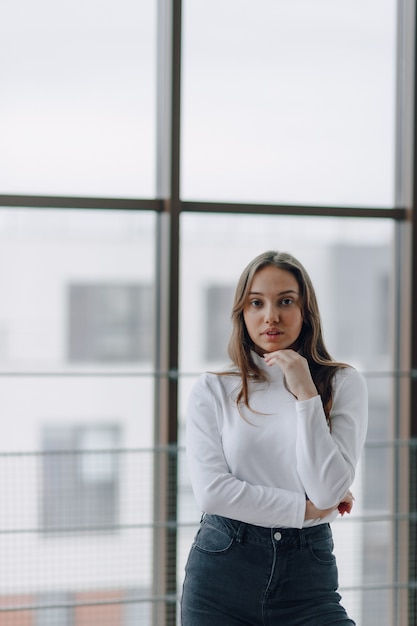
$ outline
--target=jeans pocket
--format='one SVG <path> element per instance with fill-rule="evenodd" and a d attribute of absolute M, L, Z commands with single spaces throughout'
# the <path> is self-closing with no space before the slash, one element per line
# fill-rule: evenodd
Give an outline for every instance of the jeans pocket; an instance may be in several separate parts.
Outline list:
<path fill-rule="evenodd" d="M 333 550 L 334 546 L 332 538 L 328 538 L 323 540 L 317 541 L 309 545 L 309 551 L 310 555 L 314 562 L 327 566 L 335 564 L 336 560 Z"/>
<path fill-rule="evenodd" d="M 208 524 L 203 523 L 195 538 L 193 546 L 196 550 L 209 554 L 223 554 L 229 551 L 234 542 L 234 538 L 229 536 L 228 534 L 223 531 Z"/>

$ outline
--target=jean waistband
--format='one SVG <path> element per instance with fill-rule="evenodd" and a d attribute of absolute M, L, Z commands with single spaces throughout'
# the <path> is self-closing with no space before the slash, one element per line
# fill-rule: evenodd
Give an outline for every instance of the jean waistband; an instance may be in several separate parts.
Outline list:
<path fill-rule="evenodd" d="M 293 547 L 302 548 L 312 544 L 332 537 L 332 532 L 329 524 L 325 523 L 302 529 L 274 527 L 271 528 L 258 526 L 235 520 L 218 515 L 204 514 L 201 523 L 204 525 L 210 526 L 236 539 L 239 543 L 250 542 L 269 544 L 273 541 L 279 542 L 281 547 Z"/>

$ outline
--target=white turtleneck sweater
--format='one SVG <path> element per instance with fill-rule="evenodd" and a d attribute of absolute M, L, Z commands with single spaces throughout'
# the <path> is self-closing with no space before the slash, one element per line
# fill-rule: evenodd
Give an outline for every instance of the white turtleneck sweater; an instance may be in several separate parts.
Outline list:
<path fill-rule="evenodd" d="M 204 373 L 194 385 L 189 398 L 187 415 L 186 444 L 188 466 L 195 497 L 202 511 L 265 527 L 288 527 L 301 528 L 331 521 L 337 516 L 337 510 L 325 518 L 305 521 L 306 495 L 318 509 L 326 509 L 338 504 L 352 484 L 357 464 L 365 441 L 367 426 L 367 391 L 364 379 L 354 368 L 338 369 L 333 380 L 333 403 L 331 413 L 331 432 L 327 424 L 320 395 L 304 401 L 297 401 L 285 387 L 283 371 L 276 365 L 269 368 L 261 357 L 253 353 L 254 360 L 268 375 L 269 383 L 250 383 L 250 404 L 256 413 L 244 407 L 241 411 L 245 418 L 237 410 L 235 399 L 240 380 L 239 376 L 229 376 Z"/>

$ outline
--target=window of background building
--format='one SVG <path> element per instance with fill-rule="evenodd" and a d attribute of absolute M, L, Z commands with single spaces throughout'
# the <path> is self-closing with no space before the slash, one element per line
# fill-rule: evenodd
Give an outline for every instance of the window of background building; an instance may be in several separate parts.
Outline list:
<path fill-rule="evenodd" d="M 233 302 L 234 286 L 224 285 L 209 285 L 205 291 L 205 309 L 206 313 L 205 336 L 205 358 L 208 362 L 219 361 L 225 361 L 227 358 L 227 346 L 231 330 L 231 324 L 226 323 L 231 315 L 231 309 Z"/>
<path fill-rule="evenodd" d="M 118 362 L 151 361 L 153 352 L 152 321 L 154 319 L 153 290 L 150 285 L 119 284 L 78 284 L 70 285 L 68 291 L 69 324 L 68 341 L 68 359 L 73 362 Z"/>
<path fill-rule="evenodd" d="M 69 530 L 81 530 L 91 528 L 113 532 L 119 518 L 119 474 L 117 450 L 120 444 L 120 427 L 116 425 L 87 425 L 67 425 L 44 427 L 42 439 L 43 460 L 42 507 L 41 529 L 46 532 Z"/>
<path fill-rule="evenodd" d="M 354 240 L 350 246 L 344 243 L 333 247 L 331 261 L 331 283 L 335 290 L 335 317 L 338 321 L 337 327 L 331 338 L 334 351 L 349 358 L 360 359 L 371 366 L 379 359 L 385 360 L 387 368 L 390 362 L 392 330 L 388 321 L 393 312 L 393 292 L 391 282 L 391 275 L 393 262 L 385 247 L 374 243 L 357 245 Z M 365 332 L 358 330 L 358 326 L 367 329 Z"/>
<path fill-rule="evenodd" d="M 37 599 L 41 607 L 48 607 L 46 608 L 39 608 L 34 615 L 34 622 L 33 626 L 75 626 L 73 617 L 74 617 L 71 605 L 74 599 L 72 594 L 61 592 L 52 592 L 48 593 L 44 593 L 39 595 Z M 56 607 L 57 608 L 51 608 L 50 604 Z"/>

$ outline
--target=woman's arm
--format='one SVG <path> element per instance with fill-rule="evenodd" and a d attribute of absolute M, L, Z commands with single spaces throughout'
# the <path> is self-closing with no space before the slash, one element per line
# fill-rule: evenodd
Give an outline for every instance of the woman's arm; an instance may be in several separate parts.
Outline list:
<path fill-rule="evenodd" d="M 306 501 L 306 509 L 305 518 L 306 520 L 317 519 L 322 519 L 330 515 L 337 509 L 342 517 L 346 513 L 350 513 L 352 509 L 354 499 L 353 495 L 349 490 L 337 507 L 333 506 L 325 510 L 319 509 L 309 500 Z"/>
<path fill-rule="evenodd" d="M 305 401 L 297 402 L 297 441 L 296 446 L 297 470 L 309 499 L 321 510 L 340 504 L 354 480 L 356 466 L 361 454 L 366 437 L 367 425 L 367 388 L 364 380 L 358 372 L 350 367 L 338 371 L 333 379 L 334 389 L 333 403 L 331 413 L 331 431 L 326 422 L 320 396 Z"/>
<path fill-rule="evenodd" d="M 263 355 L 268 366 L 279 366 L 283 371 L 288 388 L 297 400 L 297 436 L 296 453 L 297 471 L 310 501 L 320 510 L 337 507 L 346 494 L 354 479 L 356 466 L 366 438 L 368 409 L 367 402 L 367 390 L 364 380 L 354 368 L 340 368 L 333 378 L 333 401 L 331 413 L 331 433 L 328 427 L 321 400 L 313 381 L 306 359 L 292 349 L 278 351 Z"/>
<path fill-rule="evenodd" d="M 264 526 L 284 526 L 301 528 L 305 519 L 306 503 L 305 494 L 267 486 L 249 484 L 247 481 L 240 480 L 231 474 L 224 455 L 219 427 L 220 408 L 209 387 L 206 377 L 201 377 L 194 386 L 189 397 L 187 416 L 186 444 L 188 468 L 195 498 L 203 512 L 220 515 L 248 523 Z"/>

